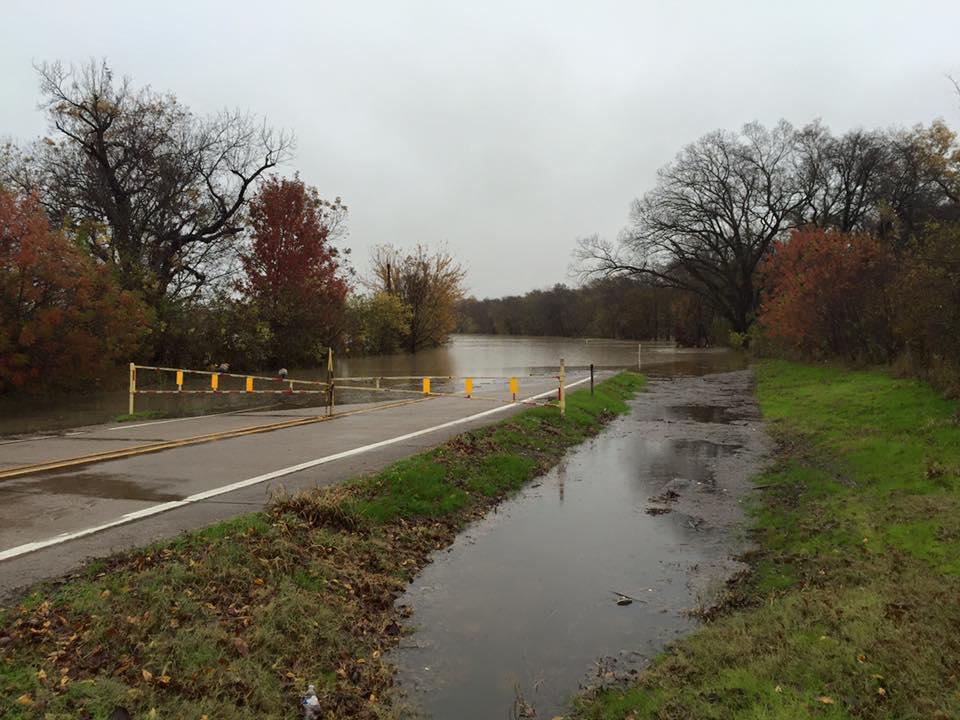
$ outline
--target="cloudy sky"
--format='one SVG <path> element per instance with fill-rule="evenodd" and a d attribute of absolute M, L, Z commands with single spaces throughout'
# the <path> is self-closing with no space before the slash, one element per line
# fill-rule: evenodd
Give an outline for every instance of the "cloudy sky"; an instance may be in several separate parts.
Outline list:
<path fill-rule="evenodd" d="M 565 280 L 576 237 L 593 233 L 613 237 L 625 222 L 630 200 L 651 187 L 657 170 L 685 144 L 716 128 L 736 128 L 748 121 L 805 123 L 818 117 L 837 132 L 856 126 L 909 125 L 941 117 L 960 127 L 960 105 L 945 75 L 960 75 L 960 2 L 727 0 L 603 2 L 487 1 L 213 2 L 198 0 L 64 2 L 4 0 L 0 30 L 0 137 L 27 139 L 44 132 L 32 62 L 58 59 L 71 63 L 105 56 L 118 73 L 173 93 L 198 112 L 240 107 L 266 116 L 272 125 L 296 132 L 297 155 L 284 172 L 297 171 L 326 196 L 342 196 L 351 209 L 349 245 L 362 272 L 372 243 L 444 243 L 467 265 L 469 290 L 480 297 L 519 292 Z"/>

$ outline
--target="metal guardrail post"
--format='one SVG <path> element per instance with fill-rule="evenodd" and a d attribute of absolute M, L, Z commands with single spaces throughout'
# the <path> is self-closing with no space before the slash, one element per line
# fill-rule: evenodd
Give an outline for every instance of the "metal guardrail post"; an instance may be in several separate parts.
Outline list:
<path fill-rule="evenodd" d="M 334 375 L 334 358 L 332 348 L 328 348 L 327 376 L 328 396 L 328 415 L 332 416 L 334 412 L 335 404 Z"/>
<path fill-rule="evenodd" d="M 131 362 L 129 365 L 129 390 L 128 413 L 129 415 L 133 415 L 135 411 L 136 378 L 136 368 L 135 364 Z"/>
<path fill-rule="evenodd" d="M 559 405 L 561 417 L 565 417 L 566 400 L 565 385 L 566 376 L 565 365 L 565 361 L 561 357 L 560 361 L 559 376 Z"/>
<path fill-rule="evenodd" d="M 590 365 L 590 392 L 591 396 L 594 396 L 594 365 L 592 362 Z"/>

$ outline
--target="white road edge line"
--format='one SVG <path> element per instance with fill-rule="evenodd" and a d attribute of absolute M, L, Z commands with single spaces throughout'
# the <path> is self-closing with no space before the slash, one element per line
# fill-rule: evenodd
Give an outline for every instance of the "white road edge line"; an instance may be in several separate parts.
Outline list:
<path fill-rule="evenodd" d="M 215 413 L 196 416 L 190 416 L 161 420 L 151 421 L 132 425 L 124 424 L 106 428 L 106 430 L 110 431 L 131 429 L 189 420 L 196 420 L 213 417 L 246 413 L 273 407 L 277 404 L 267 404 L 269 405 L 256 406 L 252 408 Z"/>
<path fill-rule="evenodd" d="M 114 520 L 74 532 L 65 533 L 43 540 L 17 546 L 0 552 L 0 562 L 22 555 L 93 534 L 115 527 L 172 510 L 324 464 L 408 440 L 440 430 L 469 422 L 515 407 L 515 404 L 507 404 L 427 428 L 301 463 L 230 484 L 198 493 L 176 501 L 171 501 L 126 514 Z M 554 394 L 554 389 L 522 399 L 522 403 L 538 399 Z M 586 377 L 564 386 L 570 388 L 588 382 L 590 378 Z"/>

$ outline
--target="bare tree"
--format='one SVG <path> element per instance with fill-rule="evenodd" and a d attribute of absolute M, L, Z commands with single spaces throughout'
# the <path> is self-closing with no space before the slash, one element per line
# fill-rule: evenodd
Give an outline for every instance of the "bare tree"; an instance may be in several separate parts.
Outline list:
<path fill-rule="evenodd" d="M 832 227 L 844 232 L 864 230 L 877 221 L 876 212 L 881 198 L 882 182 L 888 160 L 885 138 L 882 133 L 857 129 L 837 138 L 818 122 L 805 127 L 799 135 L 800 166 L 809 191 L 807 204 L 801 208 L 800 221 L 823 227 Z"/>
<path fill-rule="evenodd" d="M 411 314 L 408 343 L 409 350 L 413 352 L 443 343 L 456 325 L 456 307 L 463 294 L 462 283 L 466 272 L 446 250 L 432 251 L 424 245 L 419 245 L 410 253 L 390 245 L 381 245 L 374 248 L 371 260 L 373 279 L 368 283 L 373 290 L 398 296 L 409 307 Z"/>
<path fill-rule="evenodd" d="M 630 224 L 616 245 L 594 236 L 580 240 L 578 255 L 581 269 L 586 275 L 632 275 L 650 278 L 664 285 L 684 289 L 699 295 L 729 321 L 733 329 L 743 333 L 749 328 L 759 301 L 757 267 L 774 241 L 801 222 L 802 210 L 810 201 L 811 187 L 800 166 L 797 132 L 783 121 L 769 131 L 758 124 L 747 124 L 740 133 L 715 132 L 686 147 L 671 164 L 659 170 L 657 186 L 632 205 Z"/>
<path fill-rule="evenodd" d="M 231 240 L 243 231 L 243 210 L 251 185 L 266 171 L 289 157 L 293 137 L 276 133 L 247 113 L 226 111 L 209 118 L 198 117 L 172 97 L 147 88 L 135 89 L 127 77 L 117 81 L 106 62 L 90 62 L 77 69 L 56 63 L 39 65 L 43 109 L 48 117 L 52 135 L 19 152 L 5 172 L 7 182 L 20 189 L 37 193 L 53 222 L 64 225 L 98 259 L 113 266 L 125 288 L 138 291 L 151 306 L 197 293 L 224 265 L 224 256 L 231 248 Z"/>

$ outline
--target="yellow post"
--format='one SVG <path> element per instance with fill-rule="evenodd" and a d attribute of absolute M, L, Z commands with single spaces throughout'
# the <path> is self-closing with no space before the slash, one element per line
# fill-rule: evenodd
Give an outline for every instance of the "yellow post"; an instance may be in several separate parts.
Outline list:
<path fill-rule="evenodd" d="M 219 381 L 219 374 L 215 373 L 211 375 L 211 389 L 214 391 L 218 391 Z"/>
<path fill-rule="evenodd" d="M 136 367 L 134 363 L 129 363 L 129 391 L 128 414 L 133 415 L 135 411 L 136 376 Z"/>
<path fill-rule="evenodd" d="M 246 379 L 246 385 L 245 390 L 249 393 L 253 392 L 254 386 L 254 378 L 248 376 Z"/>
<path fill-rule="evenodd" d="M 472 378 L 465 378 L 465 395 L 468 399 L 472 396 L 473 388 L 473 382 Z"/>
<path fill-rule="evenodd" d="M 182 370 L 178 370 L 176 373 L 176 383 L 178 392 L 182 391 L 182 387 L 184 379 L 184 374 Z"/>
<path fill-rule="evenodd" d="M 518 387 L 518 382 L 516 377 L 511 377 L 509 383 L 510 390 L 512 397 L 512 401 L 515 402 L 517 401 Z"/>
<path fill-rule="evenodd" d="M 424 395 L 429 395 L 431 391 L 430 378 L 424 376 L 422 386 Z"/>
<path fill-rule="evenodd" d="M 565 409 L 566 405 L 565 392 L 565 384 L 566 376 L 564 359 L 561 358 L 560 362 L 559 377 L 559 405 L 561 417 L 565 417 Z"/>

